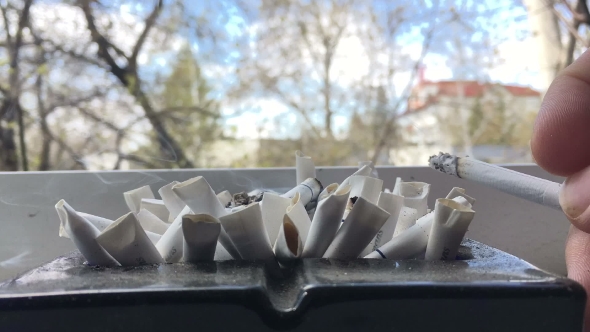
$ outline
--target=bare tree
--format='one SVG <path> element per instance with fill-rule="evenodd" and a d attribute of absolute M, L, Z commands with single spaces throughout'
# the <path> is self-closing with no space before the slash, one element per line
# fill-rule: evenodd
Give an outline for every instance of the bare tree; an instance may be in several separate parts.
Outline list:
<path fill-rule="evenodd" d="M 20 101 L 21 91 L 21 78 L 19 58 L 23 44 L 24 32 L 29 21 L 29 13 L 33 0 L 25 0 L 22 8 L 15 8 L 10 2 L 0 5 L 5 33 L 5 46 L 8 52 L 9 64 L 9 72 L 8 87 L 0 87 L 2 93 L 4 97 L 0 106 L 0 119 L 4 120 L 6 124 L 0 127 L 0 148 L 1 158 L 5 169 L 14 171 L 18 169 L 18 164 L 17 149 L 15 139 L 15 127 L 18 126 L 21 164 L 23 170 L 28 170 L 27 152 L 25 140 L 25 129 L 23 117 L 23 109 Z M 9 10 L 17 14 L 18 20 L 16 26 L 16 31 L 13 35 L 10 28 L 11 24 L 8 12 Z"/>
<path fill-rule="evenodd" d="M 138 73 L 138 56 L 150 32 L 153 28 L 161 12 L 164 5 L 162 0 L 159 0 L 145 20 L 143 30 L 136 41 L 133 47 L 130 55 L 125 54 L 122 50 L 107 39 L 99 30 L 96 24 L 91 0 L 79 0 L 78 4 L 84 13 L 92 40 L 98 47 L 97 54 L 108 66 L 111 72 L 128 90 L 137 100 L 142 107 L 147 118 L 157 134 L 157 137 L 163 157 L 175 161 L 181 167 L 193 167 L 193 163 L 187 159 L 183 150 L 168 132 L 150 101 L 148 96 L 142 86 L 142 81 Z M 125 65 L 121 66 L 118 62 L 119 58 L 125 61 Z"/>
<path fill-rule="evenodd" d="M 559 71 L 572 63 L 582 50 L 590 47 L 589 29 L 590 25 L 590 14 L 587 0 L 524 0 L 527 10 L 533 38 L 536 42 L 539 50 L 540 70 L 543 78 L 546 89 Z"/>

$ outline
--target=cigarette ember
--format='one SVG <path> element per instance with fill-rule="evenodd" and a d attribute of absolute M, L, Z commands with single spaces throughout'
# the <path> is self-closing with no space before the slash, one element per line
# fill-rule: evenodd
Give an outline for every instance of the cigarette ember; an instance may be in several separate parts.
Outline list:
<path fill-rule="evenodd" d="M 472 209 L 475 199 L 467 195 L 463 188 L 454 187 L 445 198 L 439 198 L 434 206 L 428 206 L 430 184 L 422 182 L 405 182 L 402 178 L 391 179 L 392 191 L 384 188 L 384 179 L 380 179 L 373 163 L 360 161 L 358 170 L 340 182 L 324 187 L 318 178 L 312 158 L 297 150 L 295 155 L 296 173 L 296 186 L 285 192 L 254 188 L 248 192 L 231 193 L 227 191 L 215 192 L 206 179 L 200 176 L 181 182 L 175 181 L 159 188 L 160 199 L 156 198 L 151 188 L 146 186 L 125 192 L 122 196 L 130 211 L 115 221 L 77 211 L 62 200 L 56 206 L 60 220 L 59 235 L 71 239 L 84 257 L 88 265 L 111 266 L 127 266 L 183 262 L 189 264 L 203 261 L 242 260 L 277 261 L 280 266 L 296 260 L 312 258 L 325 258 L 347 260 L 360 258 L 373 259 L 401 259 L 454 260 L 460 245 L 475 214 Z M 431 167 L 448 174 L 462 177 L 462 159 L 448 154 L 431 157 Z"/>

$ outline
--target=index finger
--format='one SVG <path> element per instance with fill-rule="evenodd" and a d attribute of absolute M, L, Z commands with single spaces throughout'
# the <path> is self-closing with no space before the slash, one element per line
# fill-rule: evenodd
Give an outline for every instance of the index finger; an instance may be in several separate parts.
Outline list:
<path fill-rule="evenodd" d="M 551 173 L 562 176 L 569 176 L 581 170 L 590 165 L 590 52 L 586 51 L 580 58 L 560 73 L 548 89 L 534 126 L 531 148 L 534 157 L 539 166 Z"/>

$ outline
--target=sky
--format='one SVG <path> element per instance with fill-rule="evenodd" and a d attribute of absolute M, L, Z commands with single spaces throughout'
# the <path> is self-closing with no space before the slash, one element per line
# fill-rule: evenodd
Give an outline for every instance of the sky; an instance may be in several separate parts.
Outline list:
<path fill-rule="evenodd" d="M 539 62 L 535 52 L 535 46 L 531 39 L 515 34 L 516 30 L 526 30 L 527 20 L 517 19 L 526 16 L 525 8 L 508 6 L 505 1 L 489 1 L 487 8 L 493 8 L 497 22 L 491 20 L 485 23 L 492 32 L 494 38 L 499 41 L 497 48 L 497 57 L 503 60 L 486 73 L 490 81 L 501 83 L 528 86 L 539 90 L 538 68 Z M 243 139 L 249 139 L 273 137 L 285 135 L 281 133 L 271 119 L 280 114 L 287 114 L 290 109 L 278 101 L 268 98 L 258 98 L 257 102 L 259 111 L 255 112 L 247 112 L 241 116 L 232 118 L 226 121 L 228 125 L 234 127 L 236 136 Z M 334 70 L 339 72 L 337 84 L 346 84 L 355 80 L 366 72 L 369 64 L 367 56 L 364 52 L 361 41 L 355 36 L 347 36 L 341 40 L 338 47 L 336 60 L 333 66 Z M 425 79 L 433 81 L 454 79 L 457 75 L 450 66 L 448 56 L 432 52 L 424 58 L 424 71 Z M 401 40 L 403 44 L 402 51 L 413 59 L 418 59 L 422 51 L 422 40 L 415 35 L 409 34 Z M 407 72 L 395 76 L 394 81 L 395 91 L 403 91 L 407 85 L 411 74 Z M 345 127 L 348 120 L 346 116 L 336 116 L 334 120 L 336 129 Z M 494 29 L 493 24 L 503 25 L 503 30 Z M 230 24 L 228 28 L 234 31 L 239 29 Z M 291 131 L 291 136 L 296 136 L 295 131 Z M 226 112 L 231 113 L 232 109 L 227 108 Z M 463 33 L 460 29 L 455 33 Z"/>
<path fill-rule="evenodd" d="M 498 43 L 497 56 L 505 61 L 488 72 L 490 80 L 501 83 L 522 85 L 540 89 L 538 77 L 538 60 L 534 53 L 535 47 L 530 39 L 510 35 L 513 30 L 521 30 L 527 21 L 513 19 L 526 14 L 522 8 L 506 6 L 506 1 L 497 1 L 486 0 L 487 8 L 493 8 L 497 19 L 506 22 L 515 21 L 502 29 L 488 29 L 496 34 L 492 37 L 502 41 Z M 299 119 L 283 103 L 271 98 L 253 95 L 247 103 L 256 105 L 255 109 L 228 118 L 225 122 L 228 131 L 238 138 L 249 139 L 274 137 L 295 138 L 299 133 L 296 125 L 290 130 L 278 124 L 275 118 L 297 124 Z M 213 86 L 220 91 L 219 95 L 222 96 L 233 67 L 235 59 L 231 55 L 222 57 L 211 56 L 211 45 L 199 42 L 190 34 L 172 36 L 168 49 L 148 53 L 144 52 L 139 55 L 139 64 L 146 69 L 143 75 L 148 77 L 156 72 L 165 73 L 170 70 L 171 60 L 179 49 L 186 44 L 190 44 L 195 54 L 202 62 L 204 72 L 210 79 Z M 356 35 L 347 35 L 339 43 L 333 69 L 337 74 L 337 84 L 348 85 L 367 73 L 369 66 L 369 59 L 363 48 L 362 41 Z M 222 27 L 217 27 L 226 33 L 224 42 L 229 43 L 242 37 L 244 28 L 250 28 L 236 13 L 235 9 L 216 2 L 189 2 L 187 10 L 196 15 L 214 10 L 223 12 L 219 18 L 212 15 L 211 20 L 222 22 Z M 122 4 L 116 14 L 123 22 L 136 27 L 131 30 L 122 26 L 118 28 L 122 33 L 114 34 L 115 42 L 125 50 L 135 39 L 142 27 L 136 20 L 134 12 L 143 8 Z M 430 53 L 424 58 L 425 78 L 432 81 L 452 79 L 456 74 L 451 67 L 448 57 L 439 53 Z M 76 24 L 82 25 L 84 21 L 79 12 L 73 11 L 60 4 L 55 4 L 57 11 L 53 12 L 60 18 L 57 25 L 52 25 L 52 29 L 57 29 L 61 35 L 70 31 L 76 31 Z M 418 59 L 422 51 L 422 41 L 418 35 L 409 33 L 400 39 L 402 52 L 414 59 Z M 395 91 L 403 91 L 409 81 L 410 73 L 406 72 L 395 76 L 394 81 Z M 336 131 L 345 127 L 348 120 L 346 114 L 334 117 L 334 122 Z M 236 109 L 235 105 L 227 105 L 222 109 L 225 115 L 235 114 Z M 50 16 L 47 24 L 54 24 Z M 51 10 L 44 14 L 51 16 Z M 484 24 L 494 24 L 493 20 Z M 153 51 L 153 46 L 145 45 Z M 454 32 L 460 34 L 461 29 Z"/>

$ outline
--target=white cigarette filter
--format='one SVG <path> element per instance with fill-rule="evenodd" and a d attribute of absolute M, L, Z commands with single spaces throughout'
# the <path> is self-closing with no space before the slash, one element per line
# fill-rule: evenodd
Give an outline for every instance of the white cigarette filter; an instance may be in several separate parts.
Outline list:
<path fill-rule="evenodd" d="M 118 219 L 101 233 L 97 238 L 97 242 L 114 258 L 123 266 L 132 266 L 148 264 L 156 264 L 165 262 L 154 245 L 150 240 L 133 213 L 131 212 Z"/>
<path fill-rule="evenodd" d="M 416 209 L 418 218 L 422 217 L 426 214 L 428 209 L 427 202 L 430 190 L 430 184 L 422 182 L 402 182 L 400 185 L 400 195 L 404 197 L 404 206 Z"/>
<path fill-rule="evenodd" d="M 339 189 L 339 184 L 337 183 L 333 183 L 324 188 L 324 189 L 320 194 L 318 197 L 318 202 L 328 197 Z"/>
<path fill-rule="evenodd" d="M 76 211 L 77 214 L 82 217 L 88 221 L 97 228 L 99 232 L 100 232 L 110 225 L 113 221 L 108 219 L 81 212 Z M 58 214 L 60 218 L 59 236 L 61 237 L 70 238 L 68 234 L 65 229 L 65 225 L 66 219 L 62 218 L 58 210 Z M 64 204 L 68 205 L 67 204 L 64 200 Z M 57 203 L 60 204 L 61 201 Z M 56 205 L 57 210 L 58 205 Z"/>
<path fill-rule="evenodd" d="M 445 198 L 450 199 L 452 199 L 456 197 L 463 197 L 473 206 L 476 200 L 474 198 L 467 195 L 464 188 L 456 187 L 454 187 L 447 195 Z"/>
<path fill-rule="evenodd" d="M 140 224 L 145 231 L 149 231 L 161 235 L 165 233 L 170 225 L 170 224 L 166 223 L 159 218 L 150 211 L 145 209 L 141 209 L 136 216 Z"/>
<path fill-rule="evenodd" d="M 358 198 L 359 197 L 349 195 L 349 199 L 348 199 L 346 204 L 344 213 L 342 219 L 343 222 L 345 220 L 352 209 L 354 205 L 354 203 Z"/>
<path fill-rule="evenodd" d="M 243 209 L 221 217 L 219 220 L 238 252 L 241 258 L 245 260 L 269 260 L 274 258 L 274 254 L 265 228 L 259 203 L 256 202 Z"/>
<path fill-rule="evenodd" d="M 311 157 L 303 155 L 303 152 L 298 150 L 295 154 L 296 156 L 296 185 L 303 183 L 306 179 L 311 178 L 316 178 L 316 171 L 315 166 Z"/>
<path fill-rule="evenodd" d="M 365 258 L 388 259 L 409 259 L 414 258 L 424 253 L 428 244 L 428 240 L 434 219 L 434 212 L 431 212 L 417 220 L 416 224 L 397 236 L 395 236 L 388 242 L 375 251 L 365 256 Z M 452 200 L 470 208 L 472 208 L 470 204 L 464 197 L 457 197 Z"/>
<path fill-rule="evenodd" d="M 356 175 L 351 177 L 350 180 L 351 189 L 350 194 L 351 197 L 362 197 L 372 203 L 377 204 L 379 196 L 382 191 L 383 184 L 383 180 L 376 178 L 368 176 L 360 176 Z"/>
<path fill-rule="evenodd" d="M 392 190 L 392 194 L 393 193 L 397 195 L 400 195 L 401 185 L 403 182 L 401 178 L 400 177 L 396 177 L 396 180 L 394 186 Z"/>
<path fill-rule="evenodd" d="M 182 226 L 184 239 L 183 248 L 183 261 L 190 263 L 195 263 L 201 261 L 211 261 L 214 259 L 219 236 L 221 229 L 221 225 L 218 219 L 209 215 L 203 214 L 189 214 L 182 217 Z"/>
<path fill-rule="evenodd" d="M 354 206 L 335 236 L 334 239 L 324 254 L 322 258 L 347 259 L 356 259 L 370 242 L 390 216 L 388 212 L 360 196 Z"/>
<path fill-rule="evenodd" d="M 93 215 L 81 212 L 77 212 L 84 218 L 89 221 L 101 232 L 115 221 L 108 219 Z M 150 231 L 146 231 L 146 233 L 152 242 L 152 243 L 156 244 L 160 239 L 162 235 Z"/>
<path fill-rule="evenodd" d="M 144 186 L 130 191 L 124 192 L 124 197 L 126 204 L 131 212 L 138 213 L 141 207 L 141 200 L 145 198 L 150 199 L 155 199 L 153 192 L 149 186 Z"/>
<path fill-rule="evenodd" d="M 288 215 L 284 215 L 283 223 L 280 228 L 278 236 L 273 249 L 275 255 L 280 262 L 285 262 L 297 259 L 301 257 L 303 246 L 298 230 L 296 226 L 289 217 Z"/>
<path fill-rule="evenodd" d="M 350 179 L 354 176 L 370 176 L 372 170 L 370 166 L 369 165 L 365 165 L 361 167 L 358 170 L 348 177 L 339 185 L 338 189 L 342 189 L 343 187 L 351 184 Z"/>
<path fill-rule="evenodd" d="M 321 258 L 333 240 L 342 222 L 343 215 L 349 196 L 351 186 L 348 185 L 338 189 L 319 202 L 314 216 L 310 226 L 309 232 L 305 243 L 302 255 L 303 258 Z"/>
<path fill-rule="evenodd" d="M 207 181 L 201 176 L 199 176 L 180 183 L 172 187 L 173 192 L 187 205 L 194 214 L 208 214 L 219 219 L 221 217 L 228 213 L 224 206 L 221 203 Z M 219 241 L 234 258 L 239 258 L 239 253 L 225 231 L 222 222 L 222 229 L 220 234 Z"/>
<path fill-rule="evenodd" d="M 172 191 L 196 214 L 208 214 L 217 218 L 223 216 L 226 212 L 225 208 L 219 200 L 207 181 L 201 176 L 196 177 L 180 183 L 172 187 Z"/>
<path fill-rule="evenodd" d="M 291 204 L 292 199 L 287 198 L 271 193 L 265 193 L 260 203 L 264 225 L 269 237 L 270 243 L 275 243 L 287 209 Z"/>
<path fill-rule="evenodd" d="M 175 219 L 180 213 L 186 205 L 173 191 L 172 188 L 181 182 L 174 181 L 160 188 L 158 191 L 162 200 L 169 211 L 169 217 L 164 220 L 170 223 L 175 220 Z"/>
<path fill-rule="evenodd" d="M 60 219 L 60 237 L 62 232 L 68 236 L 79 250 L 86 260 L 88 265 L 113 266 L 119 265 L 117 261 L 97 242 L 96 238 L 99 236 L 100 232 L 95 226 L 79 214 L 62 199 L 55 206 L 57 212 Z"/>
<path fill-rule="evenodd" d="M 156 247 L 161 256 L 169 263 L 175 263 L 180 261 L 183 256 L 183 244 L 182 221 L 182 216 L 189 214 L 193 214 L 189 207 L 187 205 L 179 214 L 168 228 L 161 238 L 156 244 Z"/>
<path fill-rule="evenodd" d="M 393 237 L 397 236 L 409 228 L 415 225 L 418 218 L 418 214 L 416 209 L 405 206 L 401 209 L 397 223 L 394 230 Z"/>
<path fill-rule="evenodd" d="M 230 202 L 231 202 L 233 198 L 230 192 L 226 190 L 216 194 L 216 195 L 220 202 L 224 207 L 227 207 Z"/>
<path fill-rule="evenodd" d="M 291 200 L 291 204 L 287 207 L 286 212 L 290 219 L 296 226 L 303 245 L 306 243 L 309 232 L 311 225 L 311 221 L 307 212 L 304 206 L 301 202 L 299 193 L 296 193 L 294 197 Z"/>
<path fill-rule="evenodd" d="M 312 178 L 308 178 L 298 185 L 286 193 L 281 195 L 281 197 L 292 199 L 295 195 L 295 194 L 299 193 L 300 197 L 300 201 L 304 207 L 309 203 L 316 200 L 323 189 L 321 184 L 318 179 Z"/>
<path fill-rule="evenodd" d="M 449 199 L 438 199 L 435 205 L 434 218 L 426 250 L 425 260 L 454 260 L 460 245 L 475 214 L 473 210 L 468 207 Z"/>
<path fill-rule="evenodd" d="M 371 171 L 369 175 L 370 176 L 375 178 L 379 178 L 378 172 L 373 162 L 371 161 L 361 161 L 357 164 L 359 164 L 359 168 L 360 170 L 363 166 L 367 166 L 370 167 Z"/>
<path fill-rule="evenodd" d="M 404 198 L 403 196 L 382 192 L 379 196 L 377 206 L 388 212 L 390 216 L 360 256 L 363 257 L 379 248 L 382 245 L 392 239 L 404 202 Z"/>
<path fill-rule="evenodd" d="M 215 261 L 220 261 L 233 260 L 234 258 L 223 246 L 223 245 L 218 244 L 216 247 L 214 258 Z"/>
<path fill-rule="evenodd" d="M 140 205 L 140 210 L 144 209 L 150 212 L 162 221 L 167 222 L 169 217 L 170 213 L 162 200 L 152 199 L 142 199 Z"/>

